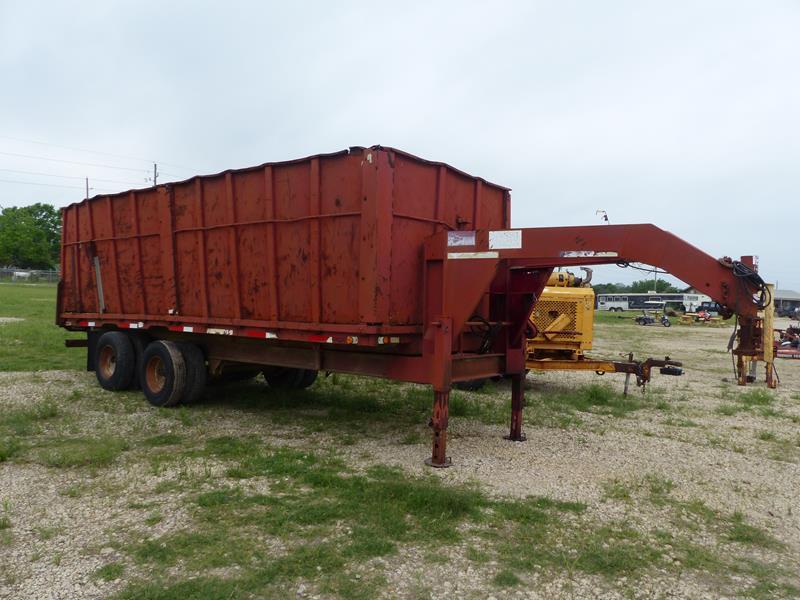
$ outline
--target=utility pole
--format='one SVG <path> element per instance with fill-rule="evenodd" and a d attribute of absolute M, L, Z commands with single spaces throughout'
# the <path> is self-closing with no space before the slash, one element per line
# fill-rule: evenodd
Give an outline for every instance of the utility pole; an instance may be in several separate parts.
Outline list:
<path fill-rule="evenodd" d="M 88 177 L 85 178 L 86 194 L 86 199 L 88 199 L 89 195 L 89 186 Z"/>
<path fill-rule="evenodd" d="M 153 182 L 154 186 L 157 185 L 157 178 L 158 174 L 157 169 L 157 163 L 153 163 Z"/>

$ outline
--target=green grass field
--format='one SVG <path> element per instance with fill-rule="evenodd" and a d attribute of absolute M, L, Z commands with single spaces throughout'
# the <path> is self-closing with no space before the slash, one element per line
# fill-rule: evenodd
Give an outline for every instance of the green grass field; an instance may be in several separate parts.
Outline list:
<path fill-rule="evenodd" d="M 84 335 L 70 333 L 55 325 L 56 286 L 48 284 L 0 284 L 0 318 L 7 317 L 19 318 L 24 320 L 0 324 L 0 371 L 28 371 L 69 369 L 76 370 L 85 367 L 85 351 L 78 349 L 69 349 L 64 346 L 64 340 L 69 338 L 80 339 Z"/>

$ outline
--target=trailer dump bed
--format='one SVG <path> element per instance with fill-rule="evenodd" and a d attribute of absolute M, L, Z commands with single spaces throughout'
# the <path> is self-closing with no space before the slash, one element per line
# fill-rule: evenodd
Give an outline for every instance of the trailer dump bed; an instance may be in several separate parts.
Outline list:
<path fill-rule="evenodd" d="M 555 267 L 639 261 L 662 267 L 704 292 L 739 319 L 737 355 L 741 383 L 752 360 L 764 360 L 765 320 L 757 312 L 766 306 L 769 292 L 748 261 L 718 260 L 653 225 L 510 229 L 510 191 L 441 163 L 427 161 L 395 149 L 373 146 L 220 173 L 144 189 L 93 197 L 63 209 L 61 263 L 56 322 L 65 328 L 87 333 L 87 366 L 108 391 L 137 387 L 158 407 L 193 402 L 202 396 L 206 378 L 262 372 L 270 388 L 307 388 L 321 371 L 352 373 L 433 385 L 431 466 L 448 466 L 446 447 L 450 388 L 455 383 L 502 375 L 511 377 L 512 413 L 509 439 L 521 442 L 525 365 L 525 333 L 533 307 Z"/>
<path fill-rule="evenodd" d="M 503 229 L 509 226 L 509 190 L 471 176 L 443 164 L 427 161 L 391 148 L 371 147 L 229 171 L 147 189 L 94 197 L 63 209 L 63 278 L 58 321 L 76 320 L 138 322 L 234 329 L 253 326 L 290 339 L 308 339 L 308 334 L 421 333 L 422 320 L 422 242 L 440 229 Z M 360 343 L 374 345 L 377 338 L 361 336 Z"/>

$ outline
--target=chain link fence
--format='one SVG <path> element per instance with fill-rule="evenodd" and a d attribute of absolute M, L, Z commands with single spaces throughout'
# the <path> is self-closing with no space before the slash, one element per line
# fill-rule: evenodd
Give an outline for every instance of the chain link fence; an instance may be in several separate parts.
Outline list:
<path fill-rule="evenodd" d="M 18 283 L 58 283 L 60 276 L 60 272 L 56 270 L 32 270 L 9 268 L 0 268 L 0 282 L 7 283 L 11 282 Z"/>

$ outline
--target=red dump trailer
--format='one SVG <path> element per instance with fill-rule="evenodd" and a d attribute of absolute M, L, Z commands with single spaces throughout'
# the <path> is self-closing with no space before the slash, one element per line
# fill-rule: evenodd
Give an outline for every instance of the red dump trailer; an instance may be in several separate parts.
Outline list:
<path fill-rule="evenodd" d="M 117 194 L 96 196 L 64 208 L 57 323 L 67 329 L 87 331 L 87 367 L 109 391 L 139 386 L 149 401 L 158 407 L 193 401 L 201 395 L 207 378 L 246 368 L 262 370 L 270 387 L 301 388 L 312 385 L 318 371 L 354 373 L 433 385 L 433 466 L 447 466 L 446 441 L 449 390 L 454 382 L 508 375 L 512 378 L 511 440 L 522 440 L 525 329 L 530 311 L 554 267 L 637 261 L 663 266 L 741 316 L 743 354 L 762 343 L 757 316 L 760 278 L 742 262 L 715 259 L 652 225 L 510 229 L 510 190 L 441 163 L 424 160 L 393 148 L 374 146 L 245 168 Z"/>

